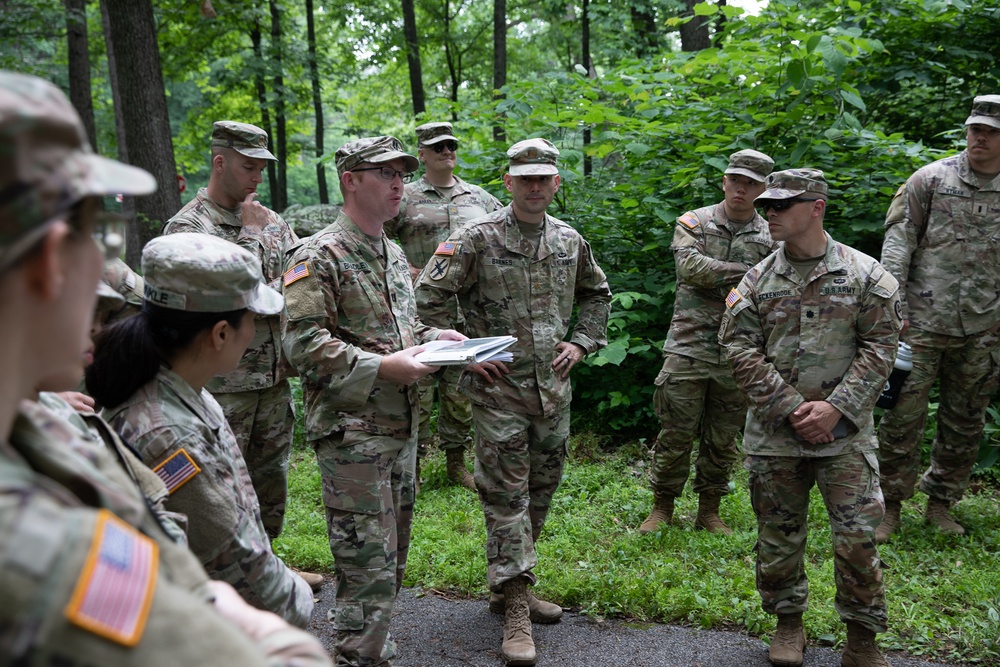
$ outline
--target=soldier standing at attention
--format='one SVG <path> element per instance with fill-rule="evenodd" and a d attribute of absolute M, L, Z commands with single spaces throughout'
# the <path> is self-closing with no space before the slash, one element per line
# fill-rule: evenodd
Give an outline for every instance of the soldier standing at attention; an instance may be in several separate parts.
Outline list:
<path fill-rule="evenodd" d="M 829 191 L 822 170 L 796 169 L 772 173 L 756 203 L 768 216 L 771 238 L 782 243 L 777 251 L 752 268 L 729 294 L 720 332 L 736 382 L 750 403 L 743 439 L 753 508 L 758 521 L 756 579 L 764 610 L 779 617 L 768 655 L 773 664 L 788 667 L 802 664 L 805 639 L 801 615 L 807 607 L 808 587 L 804 566 L 810 488 L 815 484 L 823 497 L 831 525 L 836 587 L 835 607 L 847 626 L 847 643 L 842 660 L 845 667 L 887 667 L 875 643 L 875 634 L 886 630 L 887 614 L 880 561 L 873 537 L 884 510 L 877 463 L 872 409 L 893 366 L 901 321 L 898 314 L 898 282 L 875 260 L 834 240 L 822 229 Z"/>
<path fill-rule="evenodd" d="M 457 331 L 432 329 L 419 323 L 407 261 L 401 249 L 383 235 L 383 223 L 397 215 L 404 187 L 419 164 L 394 137 L 383 136 L 354 140 L 339 148 L 335 155 L 344 205 L 337 221 L 294 248 L 283 280 L 287 317 L 283 338 L 285 353 L 302 378 L 306 417 L 306 436 L 315 450 L 322 477 L 323 495 L 336 582 L 336 605 L 332 612 L 336 664 L 357 667 L 390 666 L 397 650 L 388 633 L 394 602 L 402 583 L 408 550 L 413 509 L 417 418 L 417 380 L 438 369 L 413 360 L 422 343 L 433 339 L 464 340 Z"/>
<path fill-rule="evenodd" d="M 406 185 L 399 215 L 385 224 L 386 236 L 398 240 L 406 255 L 414 281 L 433 254 L 438 245 L 463 224 L 501 208 L 502 204 L 482 188 L 467 183 L 453 173 L 457 163 L 458 141 L 449 122 L 436 122 L 417 126 L 418 158 L 425 166 L 425 174 L 416 181 Z M 461 367 L 447 367 L 440 375 L 428 375 L 419 384 L 420 406 L 420 423 L 418 437 L 417 477 L 419 478 L 420 457 L 426 453 L 430 440 L 430 413 L 433 405 L 435 381 L 438 388 L 439 407 L 437 427 L 440 448 L 447 454 L 447 479 L 475 491 L 475 483 L 465 466 L 464 453 L 471 443 L 470 431 L 472 424 L 471 406 L 468 398 L 457 390 L 462 371 Z M 461 331 L 465 328 L 458 310 L 457 300 L 452 300 L 451 317 L 446 326 Z"/>
<path fill-rule="evenodd" d="M 99 197 L 116 193 L 143 195 L 156 189 L 151 175 L 92 153 L 83 125 L 66 96 L 50 83 L 28 76 L 0 71 L 0 154 L 5 158 L 0 180 L 0 355 L 4 372 L 0 378 L 0 591 L 0 663 L 39 667 L 55 665 L 213 666 L 223 657 L 234 666 L 330 665 L 318 641 L 272 614 L 249 607 L 226 583 L 210 582 L 193 553 L 166 534 L 134 484 L 117 485 L 123 473 L 111 456 L 79 457 L 74 429 L 40 405 L 26 400 L 44 380 L 75 366 L 78 380 L 103 263 L 98 239 L 107 243 L 122 230 L 99 216 Z"/>
<path fill-rule="evenodd" d="M 503 182 L 512 195 L 512 204 L 461 228 L 440 244 L 419 278 L 418 298 L 428 323 L 446 325 L 455 294 L 464 314 L 468 333 L 474 337 L 510 335 L 517 338 L 510 367 L 498 361 L 470 367 L 461 382 L 472 403 L 476 445 L 475 480 L 484 510 L 487 532 L 488 583 L 492 592 L 490 610 L 505 614 L 502 654 L 509 665 L 534 665 L 536 658 L 530 621 L 554 623 L 563 612 L 558 605 L 537 599 L 526 590 L 537 581 L 531 570 L 537 563 L 535 544 L 544 526 L 551 499 L 560 482 L 569 438 L 571 388 L 570 371 L 583 357 L 605 345 L 611 292 L 587 242 L 569 225 L 545 213 L 561 184 L 556 162 L 560 151 L 544 138 L 517 142 L 508 151 L 510 166 Z M 575 304 L 578 308 L 578 320 L 569 340 L 565 340 Z"/>
<path fill-rule="evenodd" d="M 248 467 L 260 505 L 265 528 L 272 541 L 281 533 L 286 504 L 288 468 L 295 418 L 287 366 L 281 357 L 280 314 L 259 317 L 255 321 L 255 334 L 245 355 L 236 369 L 212 379 L 206 387 L 221 405 Z M 258 258 L 265 280 L 278 289 L 286 252 L 297 240 L 296 235 L 280 216 L 256 201 L 257 189 L 268 160 L 277 160 L 267 148 L 267 134 L 256 126 L 230 121 L 214 122 L 211 139 L 211 170 L 208 185 L 168 221 L 163 234 L 190 232 L 211 234 L 240 245 Z M 322 583 L 321 575 L 302 573 L 314 589 Z"/>
<path fill-rule="evenodd" d="M 671 521 L 676 497 L 680 496 L 689 474 L 693 440 L 700 438 L 693 489 L 700 496 L 696 526 L 714 533 L 730 535 L 732 531 L 719 516 L 720 497 L 728 493 L 731 470 L 738 457 L 737 435 L 745 419 L 746 404 L 718 343 L 718 331 L 724 310 L 726 293 L 739 282 L 747 270 L 771 253 L 776 246 L 769 236 L 766 220 L 754 209 L 754 199 L 764 191 L 764 181 L 773 168 L 772 158 L 749 148 L 732 154 L 722 182 L 723 202 L 687 212 L 678 219 L 672 243 L 678 277 L 672 322 L 664 345 L 664 365 L 655 381 L 654 405 L 662 424 L 656 441 L 651 478 L 655 506 L 638 531 L 646 534 Z"/>
<path fill-rule="evenodd" d="M 966 121 L 967 149 L 958 155 L 939 160 L 916 171 L 897 192 L 887 214 L 882 262 L 904 287 L 902 303 L 904 323 L 903 338 L 913 350 L 913 369 L 904 384 L 897 405 L 885 413 L 879 425 L 879 456 L 886 499 L 886 515 L 876 534 L 879 542 L 887 541 L 900 522 L 901 503 L 913 496 L 919 470 L 929 393 L 936 379 L 940 381 L 936 436 L 933 443 L 930 466 L 920 479 L 920 490 L 927 494 L 926 520 L 945 533 L 964 534 L 965 530 L 950 514 L 951 505 L 962 499 L 980 448 L 986 413 L 1000 374 L 1000 175 L 1000 94 L 975 97 L 971 114 Z"/>

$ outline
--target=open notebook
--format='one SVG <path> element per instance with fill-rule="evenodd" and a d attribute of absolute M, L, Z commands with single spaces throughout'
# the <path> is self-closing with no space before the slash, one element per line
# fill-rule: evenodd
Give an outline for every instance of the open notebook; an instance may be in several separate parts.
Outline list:
<path fill-rule="evenodd" d="M 510 336 L 491 337 L 468 339 L 464 341 L 449 341 L 437 340 L 423 344 L 424 351 L 413 357 L 419 362 L 430 365 L 462 365 L 492 361 L 511 362 L 513 358 L 511 353 L 504 350 L 517 341 L 516 337 Z"/>

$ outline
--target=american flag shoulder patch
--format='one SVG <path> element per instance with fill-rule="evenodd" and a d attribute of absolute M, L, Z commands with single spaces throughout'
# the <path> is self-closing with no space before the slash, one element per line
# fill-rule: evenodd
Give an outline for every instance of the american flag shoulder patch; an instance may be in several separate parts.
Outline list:
<path fill-rule="evenodd" d="M 732 288 L 725 300 L 727 307 L 731 308 L 743 298 L 736 288 Z"/>
<path fill-rule="evenodd" d="M 286 287 L 297 281 L 310 275 L 309 267 L 307 262 L 300 262 L 291 268 L 283 274 L 283 285 Z"/>
<path fill-rule="evenodd" d="M 679 222 L 689 229 L 694 229 L 698 227 L 701 222 L 691 214 L 685 214 L 678 218 L 678 222 Z"/>
<path fill-rule="evenodd" d="M 185 449 L 181 448 L 169 458 L 157 466 L 153 470 L 163 481 L 169 493 L 172 493 L 200 472 L 202 471 L 195 463 Z"/>
<path fill-rule="evenodd" d="M 454 255 L 456 248 L 456 244 L 453 242 L 441 242 L 437 247 L 434 254 L 437 255 L 447 255 L 449 256 Z"/>
<path fill-rule="evenodd" d="M 90 550 L 71 599 L 65 610 L 66 617 L 77 626 L 124 646 L 135 646 L 141 639 L 154 596 L 158 567 L 158 544 L 105 509 L 100 511 Z"/>

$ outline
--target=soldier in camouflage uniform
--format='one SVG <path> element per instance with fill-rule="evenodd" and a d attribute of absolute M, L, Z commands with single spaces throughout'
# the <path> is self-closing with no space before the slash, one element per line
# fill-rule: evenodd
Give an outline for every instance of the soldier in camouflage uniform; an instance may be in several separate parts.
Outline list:
<path fill-rule="evenodd" d="M 281 311 L 284 302 L 278 292 L 265 286 L 254 254 L 215 236 L 189 233 L 164 236 L 151 240 L 143 250 L 144 302 L 142 315 L 114 324 L 101 334 L 87 378 L 88 390 L 104 408 L 103 416 L 163 480 L 170 495 L 165 508 L 187 515 L 189 544 L 212 578 L 228 582 L 253 606 L 277 613 L 299 628 L 307 626 L 314 605 L 309 585 L 273 554 L 244 459 L 218 403 L 204 387 L 213 375 L 235 367 L 255 333 L 253 324 L 257 315 L 271 316 Z M 135 370 L 122 368 L 126 362 Z"/>
<path fill-rule="evenodd" d="M 281 358 L 280 315 L 257 318 L 255 336 L 237 369 L 214 378 L 207 387 L 222 407 L 246 461 L 260 505 L 266 530 L 272 540 L 280 534 L 286 505 L 288 468 L 295 418 L 287 364 Z M 267 161 L 277 159 L 267 150 L 267 134 L 256 126 L 230 121 L 220 121 L 213 124 L 211 171 L 207 188 L 200 189 L 196 197 L 173 216 L 164 227 L 163 233 L 193 232 L 212 234 L 242 246 L 257 257 L 266 281 L 278 289 L 286 252 L 297 240 L 295 233 L 279 215 L 254 200 Z M 320 574 L 302 574 L 317 588 L 322 582 Z"/>
<path fill-rule="evenodd" d="M 502 203 L 482 188 L 467 183 L 453 173 L 457 163 L 458 140 L 452 133 L 452 125 L 444 121 L 417 126 L 418 158 L 425 166 L 425 174 L 415 182 L 406 185 L 399 215 L 385 225 L 386 234 L 400 243 L 407 257 L 414 281 L 430 259 L 438 245 L 463 224 L 501 208 Z M 472 414 L 469 399 L 457 389 L 463 369 L 451 365 L 439 374 L 428 376 L 420 382 L 420 424 L 418 434 L 418 478 L 420 457 L 426 452 L 430 442 L 430 414 L 433 406 L 435 381 L 438 388 L 439 407 L 437 429 L 440 448 L 446 452 L 448 479 L 475 491 L 475 483 L 464 464 L 464 451 L 471 443 Z M 461 332 L 464 328 L 457 302 L 453 300 L 451 305 L 452 317 L 446 325 Z"/>
<path fill-rule="evenodd" d="M 679 496 L 689 475 L 693 440 L 700 438 L 693 489 L 700 496 L 696 527 L 728 535 L 733 532 L 718 515 L 721 496 L 728 494 L 730 473 L 738 457 L 737 436 L 745 418 L 746 403 L 734 380 L 717 341 L 726 293 L 739 282 L 747 270 L 768 255 L 776 247 L 767 230 L 767 222 L 755 210 L 753 200 L 764 191 L 764 180 L 774 167 L 771 157 L 750 149 L 733 152 L 723 178 L 724 202 L 687 212 L 678 218 L 672 243 L 677 273 L 677 286 L 672 322 L 663 348 L 665 361 L 655 381 L 654 405 L 662 425 L 655 444 L 651 478 L 655 506 L 638 531 L 648 534 L 672 519 L 675 498 Z"/>
<path fill-rule="evenodd" d="M 133 484 L 120 485 L 107 472 L 122 469 L 108 457 L 79 457 L 74 430 L 41 405 L 15 399 L 30 395 L 47 378 L 81 362 L 102 264 L 91 234 L 107 237 L 98 220 L 98 197 L 113 193 L 146 195 L 156 187 L 151 175 L 92 154 L 81 122 L 67 99 L 55 86 L 32 77 L 0 71 L 0 150 L 5 166 L 0 175 L 0 301 L 3 402 L 0 406 L 0 611 L 0 663 L 28 666 L 75 665 L 210 666 L 224 656 L 236 665 L 330 665 L 318 641 L 275 616 L 250 608 L 224 584 L 209 581 L 193 554 L 166 534 Z M 114 577 L 118 586 L 96 583 L 104 574 Z"/>
<path fill-rule="evenodd" d="M 966 531 L 950 514 L 950 506 L 962 499 L 979 452 L 986 412 L 1000 376 L 1000 228 L 1000 94 L 975 97 L 971 115 L 966 121 L 967 149 L 958 155 L 939 160 L 916 171 L 897 192 L 887 214 L 882 262 L 904 287 L 903 312 L 905 323 L 903 337 L 913 351 L 913 368 L 902 389 L 897 405 L 883 416 L 879 428 L 879 453 L 887 515 L 877 532 L 878 542 L 885 542 L 900 523 L 901 503 L 912 497 L 917 480 L 929 393 L 936 379 L 940 381 L 936 436 L 932 446 L 930 466 L 920 479 L 920 490 L 927 494 L 926 519 L 945 533 L 962 534 Z"/>
<path fill-rule="evenodd" d="M 875 633 L 886 631 L 886 608 L 880 563 L 873 536 L 885 510 L 880 488 L 873 419 L 874 404 L 893 365 L 900 327 L 898 283 L 877 261 L 832 239 L 822 228 L 829 190 L 822 171 L 812 169 L 796 169 L 772 173 L 756 203 L 768 216 L 771 238 L 782 243 L 777 251 L 751 269 L 729 295 L 719 335 L 739 386 L 749 401 L 743 442 L 754 510 L 758 523 L 756 583 L 766 612 L 779 616 L 769 655 L 775 665 L 801 665 L 805 640 L 801 615 L 807 609 L 808 587 L 803 561 L 808 529 L 807 519 L 810 490 L 815 483 L 823 497 L 830 520 L 833 543 L 837 610 L 849 629 L 843 660 L 845 667 L 887 666 L 874 643 Z"/>
<path fill-rule="evenodd" d="M 569 225 L 545 213 L 560 184 L 556 161 L 560 151 L 544 138 L 515 143 L 508 151 L 511 166 L 503 181 L 512 195 L 512 205 L 463 226 L 438 247 L 421 274 L 417 290 L 420 309 L 429 324 L 447 323 L 456 294 L 465 318 L 467 332 L 474 337 L 514 335 L 513 363 L 490 362 L 469 368 L 460 384 L 472 401 L 476 441 L 475 479 L 484 510 L 487 532 L 488 583 L 493 594 L 490 609 L 506 613 L 502 653 L 509 664 L 535 664 L 535 652 L 529 620 L 552 623 L 561 617 L 562 608 L 529 595 L 525 586 L 536 583 L 532 569 L 537 563 L 535 547 L 554 493 L 559 484 L 567 450 L 571 395 L 570 370 L 586 355 L 605 345 L 611 295 L 605 276 L 593 257 L 589 244 Z M 575 304 L 579 316 L 569 340 L 565 340 Z"/>
<path fill-rule="evenodd" d="M 287 316 L 283 337 L 285 355 L 302 377 L 307 438 L 314 448 L 322 476 L 323 495 L 336 583 L 336 605 L 329 615 L 335 629 L 334 645 L 337 665 L 373 667 L 392 664 L 396 647 L 388 635 L 393 606 L 402 581 L 408 552 L 413 508 L 417 413 L 416 381 L 437 369 L 414 361 L 420 343 L 439 338 L 464 340 L 459 332 L 434 329 L 419 323 L 409 270 L 402 250 L 383 235 L 383 223 L 397 215 L 404 185 L 418 165 L 395 138 L 382 136 L 352 141 L 337 149 L 336 160 L 344 204 L 339 220 L 293 249 L 283 281 Z"/>

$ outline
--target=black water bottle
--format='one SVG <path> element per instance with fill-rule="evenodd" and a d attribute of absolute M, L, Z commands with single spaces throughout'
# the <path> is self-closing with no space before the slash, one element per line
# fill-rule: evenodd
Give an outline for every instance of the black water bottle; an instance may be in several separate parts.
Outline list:
<path fill-rule="evenodd" d="M 887 409 L 893 408 L 898 401 L 903 384 L 913 368 L 912 350 L 909 345 L 903 342 L 899 342 L 897 355 L 893 369 L 875 405 Z"/>

